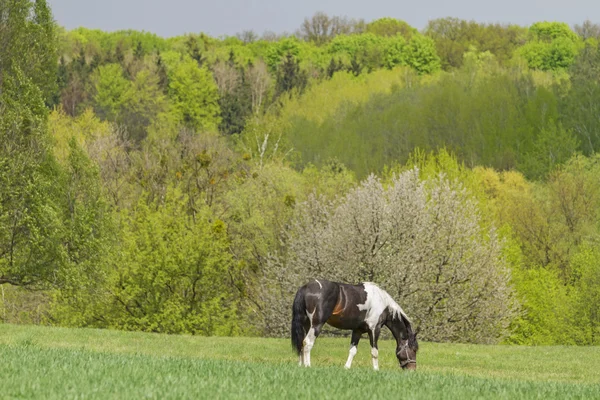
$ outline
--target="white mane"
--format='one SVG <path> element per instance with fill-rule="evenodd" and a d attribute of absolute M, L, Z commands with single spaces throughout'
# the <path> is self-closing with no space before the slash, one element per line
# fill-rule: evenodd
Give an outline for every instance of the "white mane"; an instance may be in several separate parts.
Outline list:
<path fill-rule="evenodd" d="M 367 298 L 367 303 L 371 303 L 371 308 L 378 304 L 383 307 L 382 311 L 386 309 L 390 310 L 395 318 L 400 318 L 400 314 L 409 321 L 410 324 L 411 320 L 403 310 L 387 292 L 375 284 L 371 282 L 362 282 L 368 295 L 372 297 L 371 299 Z"/>

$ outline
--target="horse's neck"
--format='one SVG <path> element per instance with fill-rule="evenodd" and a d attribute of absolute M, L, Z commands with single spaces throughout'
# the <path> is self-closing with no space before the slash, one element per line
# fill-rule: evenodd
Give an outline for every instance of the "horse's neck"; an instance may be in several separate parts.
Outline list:
<path fill-rule="evenodd" d="M 408 338 L 408 334 L 406 334 L 407 338 L 403 338 L 403 331 L 406 331 L 406 327 L 401 319 L 402 318 L 396 318 L 392 315 L 388 324 L 388 327 L 392 333 L 398 344 L 399 344 L 401 340 L 405 340 Z"/>

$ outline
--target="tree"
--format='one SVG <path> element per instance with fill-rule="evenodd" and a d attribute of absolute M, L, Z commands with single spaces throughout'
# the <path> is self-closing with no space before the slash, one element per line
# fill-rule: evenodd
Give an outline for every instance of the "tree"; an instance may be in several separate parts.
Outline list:
<path fill-rule="evenodd" d="M 3 55 L 0 59 L 0 188 L 0 280 L 0 284 L 27 285 L 41 285 L 55 282 L 57 272 L 63 267 L 64 255 L 61 239 L 63 232 L 59 202 L 60 172 L 51 152 L 47 128 L 47 110 L 44 103 L 51 100 L 56 83 L 56 70 L 58 62 L 52 17 L 45 1 L 39 0 L 34 3 L 24 0 L 0 2 L 0 51 Z"/>
<path fill-rule="evenodd" d="M 43 101 L 49 105 L 57 89 L 56 77 L 58 65 L 57 60 L 57 40 L 54 22 L 50 8 L 45 0 L 9 0 L 0 3 L 0 51 L 0 85 L 12 74 L 18 71 L 30 80 L 33 86 L 39 88 Z"/>
<path fill-rule="evenodd" d="M 519 54 L 524 58 L 530 68 L 544 70 L 559 70 L 568 68 L 574 63 L 575 59 L 583 45 L 581 38 L 570 29 L 567 24 L 555 22 L 539 22 L 532 25 L 529 29 L 530 40 L 518 50 Z"/>
<path fill-rule="evenodd" d="M 482 52 L 489 51 L 494 54 L 501 64 L 508 62 L 512 59 L 514 51 L 526 42 L 527 29 L 516 25 L 486 24 L 479 24 L 473 21 L 467 21 L 454 18 L 442 18 L 429 21 L 424 34 L 433 39 L 442 62 L 442 66 L 445 70 L 462 66 L 463 60 L 463 55 L 471 46 Z"/>
<path fill-rule="evenodd" d="M 189 59 L 185 59 L 169 69 L 169 97 L 172 102 L 174 111 L 178 119 L 183 125 L 198 131 L 207 130 L 216 130 L 220 121 L 220 111 L 218 101 L 219 97 L 218 93 L 218 89 L 211 74 L 206 67 L 199 67 L 196 61 Z"/>
<path fill-rule="evenodd" d="M 385 36 L 392 37 L 397 35 L 401 35 L 407 41 L 411 39 L 412 35 L 417 33 L 418 31 L 407 23 L 397 19 L 388 17 L 384 17 L 371 22 L 366 25 L 366 32 L 372 33 L 381 36 Z"/>
<path fill-rule="evenodd" d="M 244 129 L 246 122 L 246 118 L 250 116 L 252 112 L 252 89 L 251 84 L 248 80 L 245 68 L 236 66 L 234 53 L 231 51 L 227 62 L 219 62 L 213 69 L 213 74 L 219 88 L 219 106 L 221 110 L 221 122 L 219 126 L 219 130 L 230 135 L 241 133 Z"/>
<path fill-rule="evenodd" d="M 571 79 L 571 88 L 563 98 L 562 110 L 562 118 L 567 128 L 571 129 L 580 142 L 580 149 L 587 155 L 591 155 L 600 149 L 600 113 L 599 103 L 600 99 L 600 47 L 591 43 L 587 43 L 569 70 Z"/>
<path fill-rule="evenodd" d="M 265 106 L 268 94 L 272 86 L 272 79 L 268 71 L 267 65 L 262 60 L 259 60 L 248 67 L 246 75 L 251 89 L 252 110 L 254 115 L 258 115 L 262 111 Z"/>
<path fill-rule="evenodd" d="M 236 37 L 244 43 L 246 44 L 253 43 L 259 39 L 259 36 L 252 30 L 245 30 L 240 33 L 236 33 Z"/>
<path fill-rule="evenodd" d="M 433 40 L 427 37 L 420 35 L 414 35 L 407 46 L 406 64 L 415 69 L 419 74 L 432 73 L 440 69 L 441 65 L 440 59 L 437 54 Z"/>
<path fill-rule="evenodd" d="M 591 38 L 600 39 L 600 25 L 594 23 L 589 20 L 585 20 L 581 25 L 576 24 L 573 29 L 575 33 L 579 35 L 584 41 L 586 41 Z"/>
<path fill-rule="evenodd" d="M 531 153 L 526 156 L 520 166 L 520 170 L 524 172 L 529 177 L 536 179 L 544 178 L 556 167 L 570 159 L 579 146 L 578 140 L 571 132 L 564 129 L 562 125 L 553 123 L 548 127 L 542 129 L 537 136 L 533 144 Z"/>
<path fill-rule="evenodd" d="M 275 88 L 275 96 L 278 97 L 284 93 L 288 93 L 294 89 L 301 93 L 307 85 L 308 79 L 306 73 L 300 69 L 299 63 L 291 53 L 287 53 L 285 58 L 277 72 Z"/>
<path fill-rule="evenodd" d="M 117 64 L 109 64 L 99 67 L 91 77 L 95 90 L 94 103 L 96 113 L 102 118 L 112 122 L 116 122 L 119 114 L 124 104 L 127 92 L 130 90 L 131 82 L 125 78 L 121 65 Z"/>
<path fill-rule="evenodd" d="M 597 345 L 600 341 L 600 253 L 596 243 L 585 243 L 574 257 L 573 263 L 578 279 L 575 285 L 576 289 L 576 311 L 580 319 L 580 328 L 585 338 L 584 344 Z"/>
<path fill-rule="evenodd" d="M 327 68 L 327 77 L 332 78 L 335 73 L 339 71 L 343 70 L 343 64 L 341 61 L 337 61 L 332 57 L 329 64 Z"/>
<path fill-rule="evenodd" d="M 79 326 L 95 326 L 106 327 L 104 315 L 94 315 L 89 311 L 94 308 L 94 304 L 101 303 L 107 295 L 106 286 L 107 266 L 113 255 L 112 251 L 115 247 L 115 233 L 112 217 L 104 197 L 102 184 L 97 167 L 78 143 L 75 137 L 69 139 L 69 154 L 64 163 L 64 185 L 61 193 L 66 233 L 63 239 L 66 267 L 60 277 L 60 284 L 54 294 L 53 318 L 64 324 Z"/>
<path fill-rule="evenodd" d="M 90 81 L 90 76 L 92 72 L 91 67 L 88 65 L 85 51 L 81 48 L 77 57 L 65 66 L 66 72 L 66 83 L 60 94 L 61 98 L 62 107 L 69 115 L 74 116 L 78 115 L 87 104 L 91 96 L 90 89 L 92 85 Z"/>
<path fill-rule="evenodd" d="M 149 127 L 157 118 L 161 114 L 167 112 L 168 106 L 167 100 L 159 85 L 159 77 L 149 70 L 143 70 L 137 73 L 133 82 L 128 85 L 127 91 L 123 94 L 122 105 L 118 112 L 118 122 L 123 125 L 128 140 L 135 144 L 139 144 L 147 136 Z"/>
<path fill-rule="evenodd" d="M 393 178 L 386 187 L 372 175 L 359 186 L 333 203 L 315 196 L 296 208 L 295 217 L 285 234 L 286 252 L 272 262 L 267 278 L 275 283 L 271 295 L 279 299 L 277 304 L 288 304 L 296 288 L 310 277 L 323 277 L 327 279 L 349 282 L 374 281 L 387 290 L 412 317 L 423 337 L 437 341 L 457 340 L 484 343 L 496 342 L 505 336 L 508 324 L 515 315 L 509 272 L 503 258 L 501 241 L 496 231 L 482 224 L 475 202 L 469 198 L 462 186 L 443 177 L 422 181 L 417 170 L 409 170 Z M 287 313 L 272 308 L 266 315 L 272 326 L 279 326 L 276 321 Z"/>
<path fill-rule="evenodd" d="M 364 22 L 361 20 L 349 20 L 344 17 L 330 17 L 326 14 L 322 12 L 316 12 L 310 19 L 305 18 L 299 32 L 300 36 L 305 40 L 314 43 L 319 46 L 324 44 L 336 36 L 342 34 L 361 33 L 364 29 Z"/>
<path fill-rule="evenodd" d="M 239 268 L 228 251 L 227 227 L 223 221 L 214 218 L 204 209 L 192 220 L 187 212 L 187 199 L 175 189 L 171 189 L 166 193 L 165 204 L 147 206 L 142 200 L 133 211 L 126 213 L 122 216 L 125 222 L 122 234 L 122 251 L 110 274 L 110 288 L 117 306 L 107 311 L 110 326 L 124 329 L 171 333 L 187 333 L 209 335 L 235 335 L 247 330 L 243 316 L 238 314 L 239 296 L 238 284 L 240 277 Z"/>
<path fill-rule="evenodd" d="M 198 66 L 202 66 L 205 60 L 204 56 L 200 47 L 198 43 L 198 38 L 192 35 L 189 35 L 185 43 L 186 49 L 189 56 L 198 63 Z"/>

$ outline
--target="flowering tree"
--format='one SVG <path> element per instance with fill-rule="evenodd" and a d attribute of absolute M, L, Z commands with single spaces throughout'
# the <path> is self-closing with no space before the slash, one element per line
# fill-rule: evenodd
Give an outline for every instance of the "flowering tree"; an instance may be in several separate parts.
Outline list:
<path fill-rule="evenodd" d="M 268 276 L 272 304 L 266 307 L 267 327 L 273 334 L 287 332 L 289 308 L 296 288 L 312 277 L 345 282 L 373 281 L 389 292 L 415 321 L 422 339 L 438 341 L 452 340 L 485 343 L 495 342 L 502 338 L 516 310 L 509 281 L 509 273 L 502 255 L 502 243 L 495 230 L 484 226 L 477 206 L 461 185 L 442 176 L 426 181 L 420 180 L 418 170 L 414 169 L 395 176 L 387 186 L 372 175 L 345 196 L 334 202 L 328 202 L 314 196 L 298 207 L 296 217 L 285 232 L 286 253 L 273 258 Z"/>

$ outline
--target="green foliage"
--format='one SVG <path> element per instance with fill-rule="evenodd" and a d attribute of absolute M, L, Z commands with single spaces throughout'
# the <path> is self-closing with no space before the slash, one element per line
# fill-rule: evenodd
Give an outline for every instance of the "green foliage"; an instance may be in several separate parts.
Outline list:
<path fill-rule="evenodd" d="M 412 36 L 418 32 L 417 29 L 411 26 L 405 22 L 391 17 L 384 17 L 371 22 L 366 25 L 366 32 L 381 36 L 395 36 L 399 34 L 407 40 L 410 40 Z"/>
<path fill-rule="evenodd" d="M 2 38 L 12 38 L 0 41 L 2 56 L 0 60 L 0 188 L 0 284 L 43 285 L 56 281 L 56 273 L 63 267 L 64 255 L 61 240 L 63 229 L 59 206 L 60 186 L 55 183 L 60 180 L 60 169 L 52 156 L 47 129 L 47 111 L 44 102 L 50 100 L 55 83 L 57 62 L 52 19 L 45 1 L 32 2 L 23 0 L 0 3 L 0 12 L 3 16 Z"/>
<path fill-rule="evenodd" d="M 514 322 L 512 329 L 513 333 L 508 340 L 513 343 L 527 345 L 542 345 L 555 344 L 572 345 L 585 343 L 582 339 L 580 329 L 574 324 L 573 301 L 569 295 L 568 288 L 564 286 L 556 274 L 545 269 L 539 268 L 521 271 L 513 270 L 513 281 L 525 314 Z"/>
<path fill-rule="evenodd" d="M 85 49 L 86 53 L 97 54 L 113 52 L 118 47 L 120 52 L 132 51 L 139 47 L 143 55 L 150 54 L 154 51 L 165 51 L 169 48 L 167 40 L 149 32 L 130 30 L 122 30 L 111 32 L 106 32 L 96 29 L 91 29 L 81 27 L 68 31 L 63 31 L 60 35 L 60 54 L 65 55 L 77 53 L 81 49 Z"/>
<path fill-rule="evenodd" d="M 2 23 L 2 39 L 0 43 L 0 84 L 5 85 L 1 82 L 13 74 L 21 74 L 40 90 L 43 102 L 50 104 L 56 94 L 57 56 L 56 29 L 50 8 L 45 0 L 11 0 L 0 3 L 0 12 L 3 16 Z"/>
<path fill-rule="evenodd" d="M 278 97 L 284 93 L 288 93 L 294 91 L 298 93 L 302 93 L 308 82 L 308 78 L 305 72 L 301 70 L 298 62 L 291 53 L 287 53 L 279 69 L 278 67 L 275 91 L 275 96 Z"/>
<path fill-rule="evenodd" d="M 573 274 L 577 279 L 573 289 L 573 296 L 575 300 L 575 309 L 579 322 L 581 333 L 585 338 L 585 342 L 594 345 L 599 345 L 600 337 L 600 252 L 596 243 L 586 243 L 580 247 L 578 252 L 573 258 Z"/>
<path fill-rule="evenodd" d="M 79 145 L 74 136 L 69 141 L 69 153 L 65 163 L 65 182 L 62 202 L 66 232 L 62 240 L 65 249 L 66 267 L 61 271 L 60 284 L 53 293 L 53 303 L 49 313 L 54 321 L 71 326 L 103 326 L 99 321 L 104 321 L 104 316 L 93 315 L 95 305 L 104 301 L 108 294 L 106 286 L 106 266 L 113 256 L 115 228 L 112 217 L 104 197 L 99 171 L 87 154 Z"/>
<path fill-rule="evenodd" d="M 351 60 L 355 60 L 365 67 L 371 70 L 382 67 L 384 61 L 385 39 L 372 33 L 366 33 L 362 34 L 346 36 L 346 35 L 337 36 L 331 41 L 327 47 L 327 52 L 331 55 L 340 58 L 348 64 Z"/>
<path fill-rule="evenodd" d="M 304 162 L 320 165 L 323 161 L 336 157 L 361 177 L 382 170 L 385 165 L 405 162 L 414 148 L 433 150 L 446 147 L 471 166 L 486 165 L 502 169 L 525 165 L 524 160 L 532 154 L 539 126 L 551 126 L 558 118 L 556 95 L 542 87 L 535 87 L 527 77 L 514 77 L 507 73 L 498 72 L 486 60 L 482 59 L 474 63 L 466 65 L 465 69 L 452 75 L 443 75 L 437 78 L 416 78 L 407 72 L 404 76 L 396 74 L 397 87 L 390 93 L 377 93 L 359 104 L 351 104 L 349 95 L 346 102 L 337 102 L 331 92 L 331 83 L 312 89 L 305 99 L 286 104 L 281 112 L 283 122 L 290 125 L 288 132 L 290 143 L 301 153 Z M 320 95 L 328 99 L 328 108 L 312 112 L 313 106 L 319 104 Z M 573 142 L 566 139 L 560 144 L 570 144 L 569 148 L 561 151 L 571 151 Z M 571 154 L 561 153 L 560 161 Z M 374 92 L 364 89 L 363 96 Z M 524 170 L 530 176 L 537 171 Z"/>
<path fill-rule="evenodd" d="M 125 101 L 126 93 L 130 90 L 131 82 L 125 78 L 122 68 L 120 64 L 108 64 L 98 68 L 91 77 L 95 88 L 95 95 L 94 100 L 96 113 L 103 118 L 109 121 L 116 121 Z"/>
<path fill-rule="evenodd" d="M 416 70 L 420 74 L 426 73 L 429 74 L 435 72 L 440 69 L 441 64 L 440 59 L 437 54 L 434 41 L 427 37 L 420 35 L 414 35 L 408 44 L 407 49 L 406 64 Z"/>
<path fill-rule="evenodd" d="M 294 59 L 301 63 L 307 59 L 311 51 L 314 46 L 301 41 L 294 37 L 288 37 L 290 38 L 285 38 L 269 46 L 265 57 L 265 61 L 272 73 L 275 73 L 288 56 L 289 55 L 293 56 Z"/>
<path fill-rule="evenodd" d="M 159 84 L 160 77 L 151 71 L 143 70 L 137 73 L 133 82 L 128 86 L 128 90 L 124 93 L 122 106 L 118 111 L 119 115 L 118 120 L 126 129 L 127 138 L 131 139 L 134 143 L 138 143 L 147 136 L 148 130 L 153 123 L 160 118 L 162 114 L 168 112 L 168 102 L 166 97 L 163 93 Z"/>
<path fill-rule="evenodd" d="M 528 66 L 533 69 L 557 71 L 568 68 L 572 65 L 583 44 L 581 39 L 564 23 L 550 22 L 541 22 L 532 25 L 529 30 L 531 40 L 517 51 L 526 61 Z"/>
<path fill-rule="evenodd" d="M 537 40 L 549 42 L 561 38 L 566 38 L 573 42 L 580 40 L 576 33 L 572 31 L 568 24 L 559 22 L 549 22 L 545 21 L 543 22 L 539 22 L 532 24 L 529 28 L 529 32 L 532 37 Z"/>
<path fill-rule="evenodd" d="M 565 95 L 561 97 L 561 119 L 566 127 L 572 130 L 581 143 L 581 151 L 587 155 L 592 155 L 600 149 L 600 121 L 595 117 L 600 111 L 598 107 L 600 100 L 600 53 L 598 44 L 587 43 L 569 70 L 571 78 L 571 87 Z"/>
<path fill-rule="evenodd" d="M 109 326 L 121 329 L 176 333 L 197 333 L 207 335 L 235 335 L 245 330 L 237 308 L 237 289 L 239 274 L 236 264 L 227 251 L 228 242 L 226 226 L 222 221 L 209 219 L 208 215 L 198 214 L 194 221 L 187 215 L 186 208 L 187 201 L 177 190 L 169 191 L 164 205 L 150 207 L 141 201 L 133 212 L 123 214 L 122 247 L 119 258 L 110 274 L 109 280 L 114 298 L 119 305 L 107 322 Z"/>
<path fill-rule="evenodd" d="M 199 67 L 197 63 L 190 59 L 184 59 L 174 65 L 169 67 L 168 73 L 169 79 L 169 96 L 173 105 L 173 111 L 182 124 L 198 131 L 207 130 L 216 130 L 220 121 L 220 112 L 218 102 L 219 97 L 217 88 L 213 78 L 209 71 L 204 67 Z"/>
<path fill-rule="evenodd" d="M 525 42 L 527 30 L 519 26 L 513 25 L 487 24 L 479 24 L 473 21 L 467 21 L 454 18 L 442 18 L 429 21 L 424 33 L 433 39 L 436 45 L 437 53 L 441 59 L 442 66 L 445 70 L 461 67 L 463 63 L 463 54 L 473 47 L 482 52 L 490 51 L 502 65 L 512 59 L 514 51 Z"/>
<path fill-rule="evenodd" d="M 551 123 L 547 128 L 543 128 L 534 140 L 531 151 L 524 159 L 520 169 L 527 172 L 528 176 L 535 179 L 543 178 L 557 166 L 569 160 L 579 147 L 579 143 L 576 137 L 569 131 L 565 130 L 561 124 L 557 124 Z"/>

